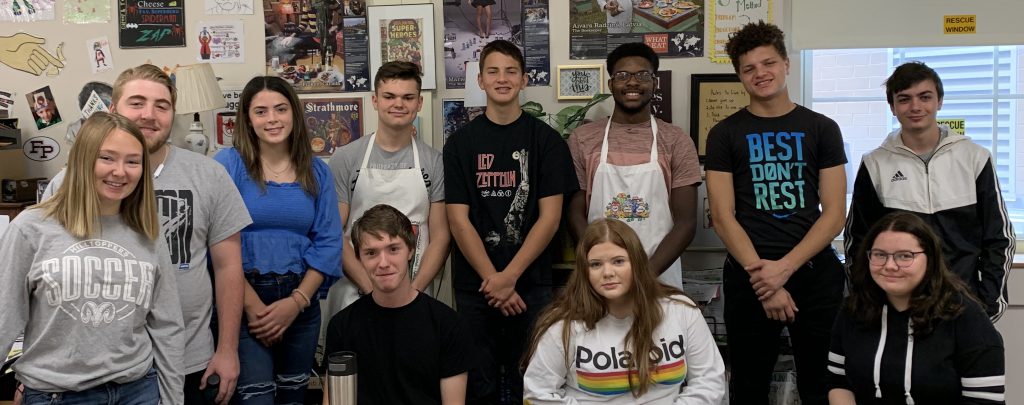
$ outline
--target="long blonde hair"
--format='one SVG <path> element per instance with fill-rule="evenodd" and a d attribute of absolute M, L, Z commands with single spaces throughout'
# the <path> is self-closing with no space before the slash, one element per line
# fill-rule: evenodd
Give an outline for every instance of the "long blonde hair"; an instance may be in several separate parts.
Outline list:
<path fill-rule="evenodd" d="M 134 123 L 120 115 L 102 112 L 96 112 L 86 120 L 78 133 L 69 155 L 65 179 L 53 197 L 39 205 L 46 217 L 52 216 L 74 236 L 80 238 L 92 237 L 99 231 L 100 203 L 96 186 L 95 167 L 101 147 L 106 138 L 116 130 L 121 130 L 133 136 L 142 146 L 142 173 L 137 185 L 130 195 L 121 201 L 120 214 L 126 224 L 132 229 L 144 235 L 151 240 L 156 240 L 159 234 L 159 225 L 156 206 L 153 182 L 150 172 L 150 159 L 145 147 L 144 137 Z"/>
<path fill-rule="evenodd" d="M 524 369 L 535 352 L 541 338 L 547 330 L 562 321 L 562 342 L 565 349 L 565 363 L 569 364 L 569 339 L 573 322 L 581 322 L 587 330 L 593 330 L 598 322 L 608 314 L 607 302 L 591 286 L 589 278 L 589 261 L 587 256 L 593 246 L 608 242 L 627 250 L 633 280 L 629 291 L 633 304 L 633 322 L 625 338 L 625 349 L 634 354 L 628 368 L 630 390 L 635 398 L 644 395 L 653 382 L 652 375 L 657 366 L 656 361 L 665 355 L 653 340 L 654 331 L 661 322 L 664 314 L 658 300 L 675 295 L 682 295 L 682 291 L 660 283 L 648 268 L 648 257 L 636 233 L 626 223 L 613 219 L 600 219 L 589 224 L 577 246 L 575 268 L 568 280 L 566 287 L 538 317 L 531 335 L 530 343 L 521 364 Z"/>

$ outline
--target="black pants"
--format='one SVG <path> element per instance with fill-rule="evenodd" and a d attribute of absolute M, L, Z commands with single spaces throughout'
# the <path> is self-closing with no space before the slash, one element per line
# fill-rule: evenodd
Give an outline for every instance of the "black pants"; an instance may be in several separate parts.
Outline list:
<path fill-rule="evenodd" d="M 549 303 L 552 297 L 551 286 L 535 286 L 526 291 L 518 291 L 526 306 L 526 311 L 518 315 L 505 317 L 497 308 L 489 306 L 482 292 L 455 289 L 455 298 L 458 312 L 462 318 L 475 346 L 471 352 L 475 353 L 467 387 L 467 403 L 482 404 L 522 404 L 523 390 L 522 374 L 519 370 L 519 363 L 526 347 L 533 324 L 540 311 Z"/>
<path fill-rule="evenodd" d="M 793 274 L 784 287 L 791 295 L 798 310 L 793 323 L 788 325 L 768 318 L 750 283 L 750 276 L 733 257 L 728 256 L 724 265 L 725 313 L 731 374 L 730 387 L 732 403 L 748 405 L 767 404 L 772 372 L 778 356 L 781 329 L 787 326 L 792 340 L 800 396 L 803 405 L 828 404 L 825 386 L 826 366 L 831 329 L 841 303 L 844 284 L 844 274 L 842 266 L 831 248 L 827 248 Z"/>

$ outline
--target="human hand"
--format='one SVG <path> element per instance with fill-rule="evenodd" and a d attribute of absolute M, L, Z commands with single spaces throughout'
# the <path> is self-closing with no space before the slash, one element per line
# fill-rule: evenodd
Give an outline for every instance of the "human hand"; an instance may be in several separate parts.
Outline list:
<path fill-rule="evenodd" d="M 787 261 L 783 260 L 774 261 L 770 260 L 760 259 L 744 268 L 751 274 L 750 281 L 756 294 L 762 301 L 770 298 L 773 294 L 783 287 L 795 270 L 794 266 L 790 265 Z"/>
<path fill-rule="evenodd" d="M 794 321 L 798 310 L 788 291 L 782 287 L 767 299 L 761 301 L 767 317 L 770 319 L 786 323 L 790 323 Z"/>
<path fill-rule="evenodd" d="M 523 313 L 526 309 L 526 304 L 517 293 L 513 291 L 513 295 L 507 300 L 498 307 L 504 316 L 512 316 L 517 315 Z"/>
<path fill-rule="evenodd" d="M 505 303 L 515 292 L 516 277 L 509 271 L 503 271 L 491 275 L 484 280 L 481 285 L 479 291 L 483 293 L 488 300 L 488 304 L 494 307 L 498 307 Z"/>
<path fill-rule="evenodd" d="M 205 389 L 208 377 L 215 374 L 220 377 L 220 382 L 215 400 L 216 404 L 227 405 L 235 389 L 239 372 L 239 363 L 237 350 L 218 350 L 214 354 L 207 366 L 206 372 L 202 376 L 200 390 Z"/>
<path fill-rule="evenodd" d="M 47 42 L 45 38 L 36 37 L 26 33 L 18 33 L 11 36 L 0 37 L 0 62 L 14 69 L 39 76 L 51 65 L 57 68 L 64 68 L 64 62 L 56 58 L 41 46 Z"/>
<path fill-rule="evenodd" d="M 299 304 L 291 295 L 278 300 L 265 307 L 261 312 L 257 314 L 257 320 L 249 322 L 249 329 L 251 334 L 261 341 L 264 345 L 269 346 L 279 341 L 285 331 L 295 319 L 301 311 Z"/>

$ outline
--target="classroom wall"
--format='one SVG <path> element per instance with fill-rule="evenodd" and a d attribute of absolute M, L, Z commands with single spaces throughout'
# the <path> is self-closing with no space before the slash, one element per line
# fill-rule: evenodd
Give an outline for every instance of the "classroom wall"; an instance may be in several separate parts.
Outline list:
<path fill-rule="evenodd" d="M 0 178 L 49 177 L 56 173 L 66 160 L 67 146 L 63 144 L 67 123 L 77 118 L 77 93 L 84 83 L 95 80 L 111 83 L 121 69 L 149 61 L 160 66 L 195 63 L 198 52 L 196 24 L 187 25 L 188 47 L 138 50 L 117 49 L 116 9 L 111 10 L 111 22 L 107 24 L 68 25 L 61 22 L 61 13 L 58 8 L 56 21 L 0 24 L 0 37 L 25 32 L 47 39 L 44 47 L 52 52 L 63 41 L 67 67 L 56 77 L 34 76 L 0 65 L 0 90 L 17 92 L 13 114 L 22 119 L 23 140 L 39 135 L 57 139 L 65 148 L 57 159 L 47 162 L 32 162 L 25 158 L 20 149 L 0 151 Z M 883 16 L 873 11 L 869 17 L 900 21 L 920 21 L 930 26 L 934 22 L 919 19 L 920 7 L 878 0 L 851 2 L 836 0 L 801 1 L 775 0 L 773 14 L 776 22 L 793 37 L 800 38 L 800 47 L 818 46 L 809 40 L 826 32 L 841 40 L 856 20 L 833 17 L 864 10 L 891 10 Z M 246 16 L 206 16 L 199 4 L 186 4 L 187 21 L 241 20 L 248 40 L 245 45 L 246 64 L 215 64 L 214 69 L 224 85 L 242 86 L 250 77 L 264 72 L 264 47 L 261 3 L 257 0 L 255 14 Z M 1007 404 L 1024 401 L 1024 349 L 1024 306 L 1013 305 L 997 325 L 1004 338 L 1007 350 Z M 731 73 L 731 65 L 710 63 L 706 58 L 661 60 L 663 68 L 676 72 L 673 81 L 673 117 L 676 124 L 689 129 L 689 73 Z M 49 84 L 65 122 L 39 131 L 35 130 L 23 95 Z M 559 25 L 568 21 L 568 0 L 550 0 L 550 19 L 552 23 L 551 60 L 553 70 L 560 64 L 599 63 L 603 61 L 568 60 L 567 25 Z M 104 35 L 112 42 L 114 70 L 93 76 L 88 66 L 85 40 Z M 943 0 L 941 10 L 951 10 L 957 13 L 990 15 L 994 3 L 1007 6 L 1008 2 L 966 2 Z M 553 87 L 529 87 L 524 98 L 542 103 L 547 111 L 556 111 L 571 103 L 557 101 Z M 441 99 L 463 97 L 464 91 L 441 89 L 423 92 L 429 106 L 428 116 L 441 113 Z M 699 268 L 715 266 L 721 263 L 721 253 L 687 253 L 688 262 Z M 791 96 L 800 100 L 800 58 L 798 52 L 791 52 L 792 68 L 789 83 Z M 859 24 L 886 40 L 893 37 L 891 30 L 903 29 L 890 24 Z M 436 49 L 441 50 L 443 6 L 438 1 L 434 8 Z M 190 118 L 178 117 L 173 141 L 180 146 Z M 433 128 L 433 145 L 440 147 L 442 121 L 436 115 L 426 127 Z M 1016 25 L 1003 25 L 1004 19 L 983 19 L 978 26 L 990 28 L 996 25 L 1021 32 Z M 924 43 L 904 43 L 900 45 L 944 45 L 949 37 L 929 35 Z M 610 114 L 613 103 L 609 100 L 591 110 L 591 117 Z M 429 3 L 425 1 L 379 0 L 367 2 L 372 5 Z M 1024 291 L 1023 280 L 1011 279 L 1011 291 Z M 370 108 L 369 93 L 346 93 L 347 96 L 364 97 L 364 107 Z M 443 59 L 438 57 L 438 82 L 443 87 Z M 1009 36 L 999 43 L 1021 43 L 1024 39 Z M 377 124 L 372 120 L 364 123 L 366 131 L 374 130 Z M 204 124 L 208 129 L 213 127 L 204 114 Z M 790 21 L 798 16 L 801 21 L 796 25 Z M 836 42 L 836 47 L 855 45 Z M 1012 300 L 1014 304 L 1024 304 L 1024 300 Z M 793 33 L 795 25 L 805 28 Z M 1021 13 L 1004 13 L 1008 16 Z"/>

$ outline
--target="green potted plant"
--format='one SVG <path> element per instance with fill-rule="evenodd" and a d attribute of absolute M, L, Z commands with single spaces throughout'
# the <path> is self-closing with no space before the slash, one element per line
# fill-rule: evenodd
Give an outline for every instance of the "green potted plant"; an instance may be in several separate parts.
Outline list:
<path fill-rule="evenodd" d="M 529 101 L 522 105 L 522 110 L 532 116 L 545 121 L 555 129 L 561 136 L 564 139 L 568 138 L 572 131 L 583 123 L 590 108 L 599 103 L 607 99 L 611 95 L 606 93 L 600 93 L 595 95 L 585 105 L 574 105 L 568 106 L 553 114 L 545 112 L 542 105 L 534 101 Z"/>

